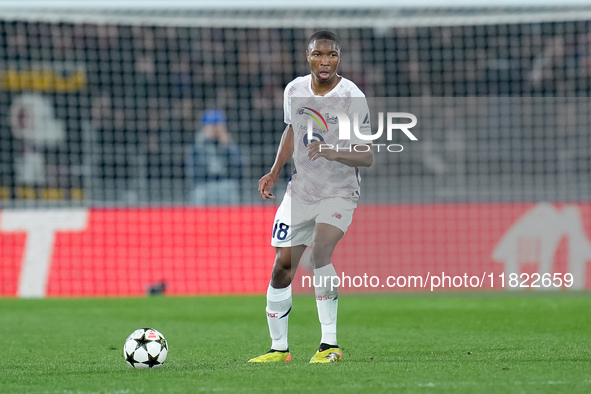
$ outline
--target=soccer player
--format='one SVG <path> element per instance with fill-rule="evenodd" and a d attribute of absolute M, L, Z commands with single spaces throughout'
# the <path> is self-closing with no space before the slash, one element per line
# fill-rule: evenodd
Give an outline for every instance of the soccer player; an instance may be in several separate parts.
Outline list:
<path fill-rule="evenodd" d="M 331 31 L 318 31 L 309 38 L 306 54 L 311 74 L 296 79 L 288 84 L 284 93 L 284 119 L 287 126 L 283 133 L 275 161 L 270 172 L 259 180 L 259 193 L 263 199 L 274 199 L 271 189 L 277 182 L 280 170 L 293 157 L 294 172 L 275 217 L 271 244 L 275 247 L 276 255 L 267 294 L 266 314 L 272 343 L 270 351 L 248 362 L 282 362 L 291 360 L 288 345 L 288 318 L 292 304 L 291 280 L 306 246 L 311 246 L 311 259 L 314 269 L 314 282 L 318 313 L 322 334 L 319 348 L 310 363 L 335 363 L 343 358 L 337 342 L 337 315 L 338 299 L 337 288 L 332 288 L 332 280 L 337 274 L 331 260 L 334 249 L 350 225 L 360 192 L 359 166 L 369 167 L 373 162 L 371 144 L 352 133 L 350 140 L 340 140 L 338 123 L 329 110 L 341 110 L 349 116 L 352 125 L 355 113 L 361 134 L 370 134 L 369 112 L 364 95 L 354 83 L 337 74 L 341 54 L 339 38 Z M 308 140 L 308 129 L 313 124 L 314 139 Z M 318 122 L 308 122 L 315 115 Z M 292 103 L 298 106 L 292 110 Z"/>

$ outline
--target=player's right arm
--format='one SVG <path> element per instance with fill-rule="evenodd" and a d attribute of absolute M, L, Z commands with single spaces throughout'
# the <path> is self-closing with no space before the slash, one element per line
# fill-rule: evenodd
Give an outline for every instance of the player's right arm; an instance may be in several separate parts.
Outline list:
<path fill-rule="evenodd" d="M 276 184 L 280 172 L 283 167 L 291 157 L 293 153 L 293 130 L 291 124 L 288 124 L 283 133 L 275 160 L 270 172 L 263 176 L 259 181 L 259 193 L 263 199 L 274 199 L 275 197 L 270 191 L 272 187 Z"/>

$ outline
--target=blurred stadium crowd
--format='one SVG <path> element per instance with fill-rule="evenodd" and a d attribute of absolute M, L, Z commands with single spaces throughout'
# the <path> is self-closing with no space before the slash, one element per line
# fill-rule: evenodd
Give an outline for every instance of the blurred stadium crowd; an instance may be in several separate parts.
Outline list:
<path fill-rule="evenodd" d="M 96 203 L 189 203 L 193 180 L 187 175 L 187 150 L 194 142 L 205 110 L 214 109 L 225 111 L 228 132 L 243 152 L 244 162 L 239 172 L 229 175 L 241 179 L 241 203 L 257 202 L 256 181 L 271 166 L 283 127 L 283 87 L 295 77 L 308 73 L 304 46 L 313 29 L 197 28 L 0 21 L 0 179 L 4 200 L 19 199 L 18 186 L 47 187 L 82 190 L 85 199 Z M 587 22 L 374 29 L 349 28 L 336 31 L 342 38 L 341 74 L 354 82 L 370 97 L 497 97 L 511 96 L 584 97 L 591 93 L 591 25 Z M 574 129 L 570 132 L 502 135 L 477 133 L 471 137 L 470 129 L 451 136 L 424 136 L 425 143 L 415 156 L 392 159 L 389 176 L 432 178 L 453 170 L 453 189 L 470 186 L 457 181 L 458 172 L 470 172 L 471 163 L 482 170 L 475 175 L 487 177 L 506 160 L 527 161 L 527 143 L 505 155 L 487 156 L 484 168 L 478 157 L 469 159 L 470 139 L 476 144 L 497 139 L 510 143 L 515 139 L 529 138 L 541 155 L 552 154 L 559 139 L 570 138 L 570 148 L 588 150 L 588 129 Z M 27 121 L 41 104 L 22 96 L 27 94 L 49 98 L 55 119 L 63 123 L 63 134 L 57 133 L 53 142 L 24 135 Z M 589 159 L 562 153 L 572 164 L 533 168 L 532 173 L 580 171 L 581 176 L 572 182 L 588 184 Z M 44 176 L 24 176 L 19 169 L 25 155 L 42 154 Z M 46 72 L 56 73 L 65 83 L 48 82 Z M 463 165 L 444 166 L 451 155 L 454 162 L 469 160 Z M 568 122 L 574 118 L 564 106 L 561 116 Z M 404 159 L 418 165 L 405 171 Z M 571 199 L 584 198 L 582 192 L 572 194 Z M 290 177 L 286 169 L 283 182 Z"/>

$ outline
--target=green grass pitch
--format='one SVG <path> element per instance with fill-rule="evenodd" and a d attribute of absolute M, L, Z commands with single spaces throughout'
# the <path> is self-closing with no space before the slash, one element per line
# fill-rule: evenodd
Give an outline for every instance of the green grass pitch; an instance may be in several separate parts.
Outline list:
<path fill-rule="evenodd" d="M 591 300 L 584 298 L 501 298 L 340 298 L 339 339 L 344 355 L 343 362 L 332 365 L 312 365 L 308 363 L 319 342 L 319 327 L 313 298 L 295 298 L 290 323 L 291 363 L 251 365 L 246 360 L 268 350 L 269 342 L 264 311 L 265 297 L 157 297 L 153 298 L 20 300 L 0 298 L 0 330 L 3 340 L 0 349 L 0 393 L 119 393 L 280 392 L 387 393 L 394 392 L 427 393 L 591 393 Z M 152 370 L 134 370 L 124 362 L 121 346 L 129 333 L 140 327 L 154 327 L 166 336 L 171 351 L 163 367 Z"/>

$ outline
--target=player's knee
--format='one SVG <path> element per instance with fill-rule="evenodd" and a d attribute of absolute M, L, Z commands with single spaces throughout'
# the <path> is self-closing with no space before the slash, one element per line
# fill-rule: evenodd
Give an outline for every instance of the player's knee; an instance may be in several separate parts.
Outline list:
<path fill-rule="evenodd" d="M 291 254 L 289 250 L 285 249 L 278 248 L 276 253 L 274 265 L 277 269 L 290 270 L 291 268 Z"/>
<path fill-rule="evenodd" d="M 319 268 L 326 265 L 330 264 L 331 259 L 333 250 L 334 250 L 334 246 L 327 243 L 319 242 L 314 242 L 312 246 L 312 257 L 315 268 Z"/>
<path fill-rule="evenodd" d="M 280 288 L 287 287 L 291 282 L 292 275 L 291 274 L 291 258 L 284 253 L 277 253 L 274 264 L 272 272 L 272 276 L 271 281 L 272 286 L 276 288 Z"/>
<path fill-rule="evenodd" d="M 290 270 L 283 267 L 274 266 L 272 273 L 271 282 L 271 286 L 275 288 L 283 288 L 289 286 L 292 278 Z"/>

